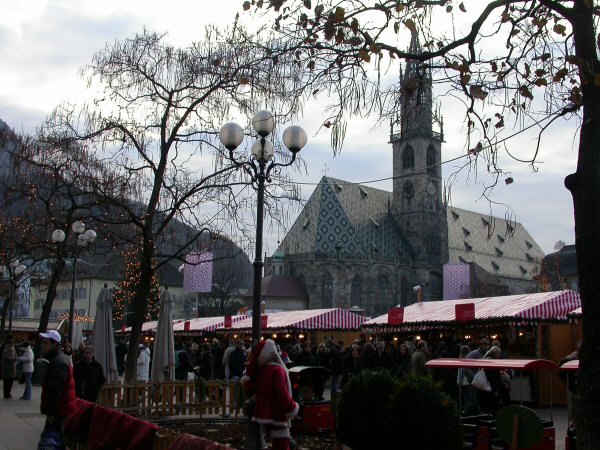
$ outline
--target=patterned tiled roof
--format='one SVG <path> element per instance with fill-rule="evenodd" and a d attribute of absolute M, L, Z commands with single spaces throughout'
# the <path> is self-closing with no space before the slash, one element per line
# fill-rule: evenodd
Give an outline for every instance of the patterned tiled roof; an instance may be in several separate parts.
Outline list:
<path fill-rule="evenodd" d="M 449 263 L 456 263 L 474 262 L 491 274 L 518 279 L 530 279 L 538 272 L 540 263 L 545 254 L 521 223 L 511 221 L 454 207 L 447 207 L 447 214 L 449 250 Z"/>
<path fill-rule="evenodd" d="M 346 257 L 367 258 L 375 253 L 380 258 L 399 259 L 408 264 L 411 252 L 408 245 L 402 238 L 401 233 L 391 214 L 392 193 L 328 177 L 323 177 L 304 208 L 287 234 L 279 249 L 286 254 L 312 253 L 319 254 L 340 254 Z"/>
<path fill-rule="evenodd" d="M 412 251 L 390 213 L 393 193 L 329 177 L 323 177 L 278 249 L 286 255 L 309 253 L 317 255 L 330 255 L 338 253 L 346 257 L 365 258 L 377 253 L 379 257 L 391 259 L 400 258 L 405 264 L 410 264 Z M 489 273 L 503 277 L 522 279 L 531 279 L 539 269 L 539 264 L 544 255 L 542 250 L 523 226 L 519 223 L 454 207 L 447 207 L 449 254 L 449 263 L 475 262 Z"/>

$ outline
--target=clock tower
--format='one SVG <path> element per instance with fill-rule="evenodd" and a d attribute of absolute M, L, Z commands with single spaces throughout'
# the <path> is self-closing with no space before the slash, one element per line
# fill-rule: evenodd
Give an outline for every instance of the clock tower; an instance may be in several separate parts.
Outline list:
<path fill-rule="evenodd" d="M 393 146 L 393 211 L 394 217 L 404 236 L 411 246 L 414 253 L 413 267 L 418 283 L 421 287 L 424 300 L 440 299 L 442 295 L 442 265 L 448 261 L 448 238 L 446 210 L 443 200 L 441 169 L 441 144 L 443 140 L 443 131 L 437 132 L 432 129 L 433 116 L 432 107 L 432 82 L 431 71 L 420 62 L 415 60 L 407 60 L 405 69 L 400 76 L 400 91 L 399 96 L 400 116 L 392 126 L 390 139 Z M 422 52 L 417 35 L 413 33 L 408 53 L 417 54 Z"/>

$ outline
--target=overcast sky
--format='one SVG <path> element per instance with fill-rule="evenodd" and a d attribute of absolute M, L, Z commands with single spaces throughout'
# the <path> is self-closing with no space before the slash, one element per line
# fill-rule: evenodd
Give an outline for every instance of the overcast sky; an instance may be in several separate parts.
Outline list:
<path fill-rule="evenodd" d="M 151 0 L 26 0 L 3 0 L 0 23 L 0 118 L 17 131 L 31 131 L 55 106 L 64 101 L 79 102 L 86 88 L 78 73 L 78 69 L 91 61 L 92 55 L 108 43 L 128 37 L 146 28 L 151 31 L 168 32 L 168 40 L 183 47 L 201 38 L 204 26 L 212 21 L 222 24 L 232 23 L 235 11 L 241 11 L 242 1 L 173 0 L 166 2 Z M 556 241 L 562 240 L 569 244 L 574 243 L 574 223 L 571 196 L 563 185 L 564 177 L 576 169 L 577 146 L 576 123 L 561 122 L 547 132 L 542 140 L 539 170 L 535 172 L 527 165 L 504 159 L 504 168 L 508 167 L 515 182 L 509 185 L 502 183 L 493 191 L 494 204 L 492 211 L 497 217 L 504 217 L 508 206 L 546 253 L 552 252 Z M 316 183 L 324 174 L 353 182 L 360 182 L 391 177 L 392 154 L 387 125 L 375 128 L 373 119 L 354 120 L 349 124 L 343 151 L 335 158 L 328 145 L 329 139 L 327 135 L 317 133 L 322 117 L 319 113 L 324 105 L 314 101 L 298 121 L 308 131 L 309 141 L 302 154 L 307 164 L 308 174 L 293 174 L 298 182 Z M 442 160 L 448 160 L 465 153 L 463 120 L 464 116 L 460 103 L 446 97 L 439 100 L 444 118 L 445 143 L 442 148 Z M 451 205 L 484 213 L 490 212 L 490 204 L 481 197 L 483 179 L 465 171 L 452 183 Z M 536 135 L 534 131 L 511 144 L 510 150 L 519 157 L 524 157 L 533 151 Z M 267 230 L 265 251 L 273 253 L 276 240 L 284 235 L 285 230 Z M 449 163 L 442 166 L 445 179 L 455 171 L 458 163 Z M 391 180 L 368 184 L 377 188 L 391 190 Z M 314 188 L 310 183 L 302 186 L 302 196 L 307 199 Z M 296 217 L 298 207 L 292 207 L 291 217 Z"/>

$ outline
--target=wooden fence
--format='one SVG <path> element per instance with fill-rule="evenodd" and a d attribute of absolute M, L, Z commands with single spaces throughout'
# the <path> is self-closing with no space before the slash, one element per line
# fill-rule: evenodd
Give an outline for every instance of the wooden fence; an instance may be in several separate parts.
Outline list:
<path fill-rule="evenodd" d="M 162 416 L 191 415 L 203 416 L 208 414 L 225 417 L 233 415 L 237 418 L 245 400 L 241 382 L 207 381 L 200 380 L 187 382 L 179 381 L 158 383 L 146 382 L 130 384 L 105 384 L 99 394 L 97 402 L 100 405 L 126 412 L 132 415 L 158 417 Z"/>

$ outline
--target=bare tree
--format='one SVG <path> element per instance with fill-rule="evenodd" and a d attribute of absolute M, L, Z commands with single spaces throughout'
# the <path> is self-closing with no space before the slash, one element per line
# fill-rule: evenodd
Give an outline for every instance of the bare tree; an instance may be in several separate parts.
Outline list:
<path fill-rule="evenodd" d="M 244 9 L 265 9 L 273 12 L 273 23 L 282 34 L 295 39 L 304 46 L 296 55 L 316 76 L 338 80 L 333 89 L 336 95 L 331 118 L 324 123 L 333 129 L 332 137 L 338 144 L 344 114 L 374 111 L 384 117 L 396 103 L 400 92 L 407 93 L 418 102 L 420 79 L 405 80 L 388 90 L 380 86 L 380 78 L 369 80 L 368 69 L 380 74 L 395 59 L 417 62 L 424 77 L 431 73 L 436 83 L 445 85 L 451 95 L 461 96 L 464 102 L 467 143 L 466 168 L 482 167 L 493 177 L 489 189 L 501 179 L 510 184 L 514 180 L 503 171 L 502 157 L 506 156 L 530 164 L 535 170 L 543 144 L 544 132 L 562 120 L 574 120 L 579 128 L 578 161 L 576 172 L 566 177 L 565 185 L 572 194 L 575 214 L 577 255 L 583 308 L 584 345 L 581 354 L 579 397 L 576 413 L 579 449 L 600 449 L 600 428 L 596 426 L 596 418 L 600 416 L 600 343 L 600 294 L 595 284 L 595 273 L 600 264 L 600 242 L 598 209 L 600 205 L 600 153 L 596 149 L 600 136 L 600 68 L 598 34 L 599 6 L 592 0 L 499 0 L 487 2 L 440 0 L 362 2 L 354 0 L 312 2 L 308 0 L 254 0 L 244 2 Z M 529 157 L 522 158 L 511 152 L 509 138 L 516 128 L 517 132 L 529 129 L 538 130 L 538 140 Z M 423 49 L 409 45 L 409 34 L 419 37 Z"/>
<path fill-rule="evenodd" d="M 240 211 L 250 184 L 227 158 L 227 154 L 214 141 L 221 124 L 233 114 L 248 115 L 265 106 L 287 118 L 298 111 L 301 79 L 296 65 L 286 63 L 286 47 L 279 41 L 260 42 L 236 25 L 226 34 L 208 28 L 202 41 L 183 49 L 171 47 L 163 35 L 147 32 L 108 46 L 94 56 L 92 64 L 81 70 L 93 88 L 99 87 L 100 93 L 92 105 L 80 112 L 68 106 L 59 107 L 44 127 L 44 137 L 49 142 L 67 140 L 78 141 L 95 150 L 98 157 L 110 163 L 119 177 L 136 186 L 137 194 L 133 199 L 109 199 L 121 212 L 121 223 L 130 228 L 128 238 L 141 242 L 140 287 L 134 299 L 131 338 L 128 351 L 126 380 L 135 380 L 138 345 L 142 324 L 147 314 L 147 302 L 152 274 L 170 259 L 180 257 L 192 248 L 204 229 L 221 230 L 223 221 L 243 232 L 246 228 Z M 170 233 L 172 219 L 182 220 L 198 231 L 183 235 Z M 171 255 L 164 251 L 158 264 L 152 265 L 152 258 L 158 245 L 173 248 Z"/>

